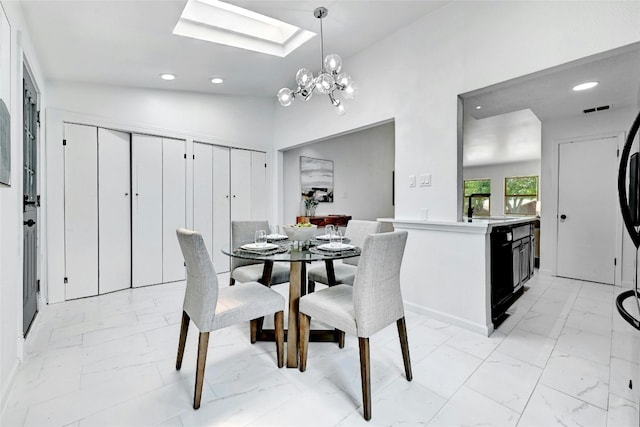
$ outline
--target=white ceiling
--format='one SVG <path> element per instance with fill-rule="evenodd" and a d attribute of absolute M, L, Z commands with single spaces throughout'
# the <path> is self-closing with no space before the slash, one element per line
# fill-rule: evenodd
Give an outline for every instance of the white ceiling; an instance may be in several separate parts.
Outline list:
<path fill-rule="evenodd" d="M 303 66 L 317 72 L 321 61 L 319 35 L 313 38 L 284 59 L 277 57 L 174 35 L 172 31 L 187 0 L 107 1 L 50 1 L 22 0 L 23 11 L 46 79 L 98 83 L 134 87 L 169 89 L 222 94 L 273 96 L 283 86 L 294 87 L 296 71 Z M 319 34 L 319 19 L 312 15 L 317 6 L 327 6 L 330 14 L 323 20 L 325 53 L 337 53 L 343 57 L 344 71 L 349 72 L 348 58 L 379 40 L 447 3 L 447 1 L 405 1 L 395 0 L 379 1 L 333 0 L 323 2 L 297 1 L 232 1 L 228 2 L 292 24 Z M 176 80 L 168 82 L 158 79 L 159 73 L 175 73 Z M 214 76 L 224 77 L 223 85 L 212 85 L 208 80 Z"/>
<path fill-rule="evenodd" d="M 541 122 L 530 109 L 518 111 L 481 119 L 475 119 L 469 115 L 465 116 L 464 132 L 463 165 L 466 167 L 539 160 L 541 156 Z"/>
<path fill-rule="evenodd" d="M 540 159 L 540 122 L 582 116 L 585 109 L 609 105 L 611 110 L 638 106 L 640 99 L 640 44 L 634 44 L 515 79 L 463 95 L 465 120 L 463 159 L 464 166 L 474 166 Z M 600 84 L 593 89 L 580 92 L 572 92 L 572 87 L 580 83 L 596 80 Z M 606 114 L 606 112 L 595 112 L 590 114 Z M 479 104 L 482 108 L 476 109 Z"/>

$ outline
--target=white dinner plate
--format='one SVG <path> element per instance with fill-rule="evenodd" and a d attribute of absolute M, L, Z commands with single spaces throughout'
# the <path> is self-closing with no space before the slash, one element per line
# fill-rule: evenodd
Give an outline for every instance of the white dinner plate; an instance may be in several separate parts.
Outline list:
<path fill-rule="evenodd" d="M 319 240 L 324 240 L 329 241 L 330 239 L 330 235 L 326 234 L 324 235 L 316 236 L 315 238 Z"/>
<path fill-rule="evenodd" d="M 277 234 L 269 234 L 265 237 L 268 239 L 273 240 L 283 240 L 288 238 L 288 236 L 287 235 Z"/>
<path fill-rule="evenodd" d="M 274 249 L 278 247 L 278 245 L 270 243 L 262 244 L 250 243 L 240 246 L 244 249 L 253 250 L 267 250 Z"/>
<path fill-rule="evenodd" d="M 343 250 L 352 249 L 356 247 L 354 246 L 349 244 L 341 243 L 326 243 L 328 244 L 324 244 L 317 246 L 318 249 L 330 251 Z"/>

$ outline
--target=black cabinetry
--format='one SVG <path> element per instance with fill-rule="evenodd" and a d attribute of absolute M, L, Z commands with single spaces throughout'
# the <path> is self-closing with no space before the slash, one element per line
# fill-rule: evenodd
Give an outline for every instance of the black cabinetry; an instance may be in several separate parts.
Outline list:
<path fill-rule="evenodd" d="M 534 229 L 532 223 L 500 226 L 493 228 L 490 235 L 491 245 L 491 314 L 494 327 L 498 326 L 506 317 L 506 311 L 522 293 L 524 284 L 534 273 L 535 246 Z"/>

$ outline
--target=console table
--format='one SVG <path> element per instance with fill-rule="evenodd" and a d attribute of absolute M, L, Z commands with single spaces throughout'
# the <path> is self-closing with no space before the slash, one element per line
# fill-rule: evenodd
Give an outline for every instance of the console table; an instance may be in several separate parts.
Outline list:
<path fill-rule="evenodd" d="M 329 215 L 325 216 L 312 216 L 308 217 L 304 216 L 296 216 L 296 222 L 299 223 L 301 222 L 302 218 L 308 218 L 310 223 L 318 226 L 319 227 L 324 227 L 327 225 L 346 226 L 349 220 L 353 219 L 351 216 L 343 215 Z"/>

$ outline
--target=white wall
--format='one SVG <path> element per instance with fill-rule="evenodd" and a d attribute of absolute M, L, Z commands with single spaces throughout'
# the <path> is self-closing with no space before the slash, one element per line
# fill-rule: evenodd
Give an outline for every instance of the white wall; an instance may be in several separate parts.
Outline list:
<path fill-rule="evenodd" d="M 556 270 L 557 238 L 558 144 L 571 138 L 578 139 L 595 136 L 624 135 L 623 139 L 620 144 L 620 150 L 624 143 L 624 139 L 637 113 L 635 108 L 614 109 L 581 116 L 577 118 L 543 122 L 542 131 L 542 165 L 541 188 L 541 236 L 540 240 L 541 250 L 540 269 L 554 274 Z M 622 283 L 629 287 L 633 279 L 633 257 L 635 250 L 627 234 L 620 227 L 619 234 L 623 237 L 622 270 Z M 618 191 L 614 187 L 611 191 Z"/>
<path fill-rule="evenodd" d="M 270 150 L 273 144 L 273 104 L 270 99 L 253 97 L 239 97 L 182 92 L 63 82 L 49 82 L 48 87 L 48 108 L 78 113 L 122 125 L 144 126 L 161 132 L 165 131 L 212 140 L 220 144 L 237 147 L 258 149 L 264 151 Z"/>
<path fill-rule="evenodd" d="M 391 122 L 283 152 L 284 164 L 283 168 L 284 178 L 284 212 L 283 223 L 294 223 L 297 215 L 301 214 L 300 205 L 301 197 L 299 163 L 302 156 L 331 160 L 334 162 L 334 203 L 320 203 L 316 210 L 316 215 L 340 214 L 350 215 L 354 219 L 372 220 L 383 217 L 393 217 L 394 209 L 392 202 L 392 174 L 394 166 L 394 124 Z"/>
<path fill-rule="evenodd" d="M 463 180 L 476 179 L 491 179 L 490 216 L 501 216 L 505 215 L 504 208 L 504 181 L 505 177 L 523 176 L 540 176 L 541 170 L 541 163 L 539 159 L 534 161 L 518 162 L 491 165 L 468 167 L 463 168 Z"/>
<path fill-rule="evenodd" d="M 452 2 L 353 56 L 343 59 L 343 67 L 359 85 L 359 97 L 346 103 L 347 114 L 336 118 L 334 110 L 315 99 L 276 110 L 275 143 L 279 150 L 362 127 L 391 118 L 395 119 L 396 167 L 396 219 L 420 219 L 421 208 L 428 208 L 430 220 L 456 221 L 458 217 L 459 173 L 462 168 L 457 130 L 458 120 L 458 95 L 591 55 L 640 41 L 640 2 L 544 2 L 530 1 L 516 2 L 485 1 L 481 2 Z M 404 293 L 407 302 L 417 304 L 429 291 L 421 287 L 443 285 L 428 281 L 429 272 L 438 270 L 442 257 L 425 258 L 418 252 L 406 251 L 403 263 L 405 286 L 412 287 Z M 432 173 L 432 187 L 408 187 L 407 176 Z M 545 246 L 556 239 L 545 235 L 554 225 L 542 224 L 542 263 L 554 258 Z M 472 247 L 446 247 L 437 253 L 455 253 L 460 260 L 477 256 Z M 543 168 L 541 198 L 545 195 L 556 171 Z M 542 202 L 542 219 L 547 208 Z M 415 236 L 410 231 L 409 242 Z"/>
<path fill-rule="evenodd" d="M 30 41 L 28 29 L 24 22 L 20 3 L 3 1 L 2 5 L 7 15 L 11 29 L 11 51 L 10 64 L 0 63 L 0 69 L 10 74 L 10 95 L 5 99 L 6 92 L 2 94 L 11 115 L 11 153 L 12 183 L 11 187 L 0 186 L 0 370 L 0 407 L 4 407 L 8 393 L 12 385 L 15 373 L 23 354 L 22 323 L 22 256 L 23 252 L 22 231 L 22 95 L 23 60 L 26 56 L 38 90 L 43 91 L 44 83 L 39 64 Z"/>
<path fill-rule="evenodd" d="M 419 219 L 421 207 L 428 207 L 432 220 L 457 220 L 457 95 L 640 40 L 640 3 L 636 2 L 452 2 L 352 57 L 344 58 L 344 70 L 350 74 L 359 86 L 358 98 L 346 102 L 347 114 L 340 118 L 323 102 L 295 103 L 288 108 L 280 107 L 276 110 L 275 140 L 278 150 L 393 118 L 396 126 L 396 217 Z M 432 173 L 432 187 L 409 187 L 405 183 L 407 175 Z M 293 126 L 296 122 L 306 126 Z"/>

